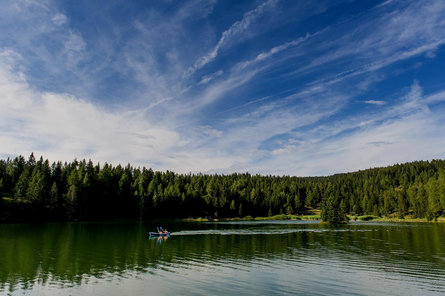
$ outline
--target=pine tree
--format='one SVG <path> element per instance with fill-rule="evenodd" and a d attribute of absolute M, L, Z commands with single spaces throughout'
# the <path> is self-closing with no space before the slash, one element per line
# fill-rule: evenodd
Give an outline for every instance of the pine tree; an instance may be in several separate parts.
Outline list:
<path fill-rule="evenodd" d="M 20 199 L 26 198 L 26 194 L 28 189 L 29 181 L 29 170 L 27 169 L 25 169 L 20 175 L 14 189 L 14 194 L 15 198 Z"/>
<path fill-rule="evenodd" d="M 345 212 L 344 211 L 344 206 L 345 208 L 344 202 L 342 205 L 342 201 L 338 201 L 340 199 L 332 194 L 330 194 L 328 198 L 323 202 L 321 217 L 322 220 L 330 224 L 340 224 L 347 223 L 348 220 Z"/>
<path fill-rule="evenodd" d="M 438 217 L 442 214 L 442 210 L 440 200 L 440 184 L 438 180 L 434 178 L 430 178 L 429 182 L 427 184 L 428 203 L 427 210 L 427 219 L 430 220 L 437 220 Z"/>
<path fill-rule="evenodd" d="M 34 169 L 34 171 L 30 181 L 27 189 L 26 196 L 27 199 L 35 202 L 38 201 L 42 201 L 44 197 L 43 192 L 44 194 L 44 188 L 43 179 L 39 170 Z"/>

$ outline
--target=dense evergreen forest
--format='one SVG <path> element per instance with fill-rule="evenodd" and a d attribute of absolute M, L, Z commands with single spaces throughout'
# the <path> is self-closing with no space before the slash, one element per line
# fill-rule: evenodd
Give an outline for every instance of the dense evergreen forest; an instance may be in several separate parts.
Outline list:
<path fill-rule="evenodd" d="M 226 175 L 178 174 L 169 171 L 161 172 L 150 169 L 107 164 L 101 165 L 85 160 L 68 163 L 57 162 L 52 164 L 42 158 L 36 160 L 32 153 L 27 160 L 22 156 L 0 161 L 0 221 L 81 221 L 99 219 L 132 219 L 210 217 L 270 216 L 278 214 L 302 214 L 307 208 L 321 208 L 323 221 L 343 222 L 346 214 L 360 215 L 395 216 L 402 218 L 406 215 L 434 220 L 445 213 L 445 160 L 419 161 L 382 168 L 377 168 L 325 177 L 300 177 L 251 175 L 247 173 Z"/>

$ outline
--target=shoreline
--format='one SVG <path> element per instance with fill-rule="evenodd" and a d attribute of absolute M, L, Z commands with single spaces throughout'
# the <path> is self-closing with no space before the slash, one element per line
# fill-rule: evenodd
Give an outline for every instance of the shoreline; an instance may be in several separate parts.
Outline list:
<path fill-rule="evenodd" d="M 194 218 L 185 218 L 179 220 L 186 222 L 219 222 L 242 221 L 276 221 L 280 220 L 301 221 L 308 221 L 321 220 L 319 215 L 274 215 L 276 216 L 264 217 L 257 217 L 247 216 L 243 217 L 223 218 L 200 217 Z M 425 218 L 418 218 L 408 217 L 404 218 L 386 217 L 381 217 L 368 215 L 360 216 L 350 215 L 352 216 L 348 216 L 350 222 L 367 222 L 371 221 L 376 222 L 383 222 L 406 223 L 445 223 L 445 217 L 440 217 L 435 221 L 429 221 Z"/>
<path fill-rule="evenodd" d="M 206 217 L 172 218 L 157 218 L 140 220 L 128 218 L 116 219 L 93 219 L 80 221 L 76 220 L 72 221 L 68 220 L 23 220 L 19 219 L 13 220 L 0 220 L 0 224 L 16 224 L 39 223 L 108 223 L 131 222 L 158 222 L 162 223 L 173 222 L 225 222 L 248 221 L 319 221 L 322 223 L 320 215 L 315 214 L 297 215 L 290 215 L 283 214 L 279 215 L 262 217 L 252 217 L 252 216 L 224 218 Z M 408 216 L 404 218 L 388 217 L 382 217 L 370 215 L 357 216 L 355 215 L 347 215 L 349 222 L 373 222 L 408 223 L 445 223 L 445 217 L 442 216 L 437 218 L 437 221 L 429 221 L 425 218 L 415 218 L 411 216 Z"/>

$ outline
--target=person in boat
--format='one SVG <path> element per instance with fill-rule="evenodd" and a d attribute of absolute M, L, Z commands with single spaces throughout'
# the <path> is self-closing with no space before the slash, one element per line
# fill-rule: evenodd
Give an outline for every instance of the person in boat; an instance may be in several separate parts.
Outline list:
<path fill-rule="evenodd" d="M 164 229 L 164 234 L 168 234 L 168 230 L 166 229 Z"/>

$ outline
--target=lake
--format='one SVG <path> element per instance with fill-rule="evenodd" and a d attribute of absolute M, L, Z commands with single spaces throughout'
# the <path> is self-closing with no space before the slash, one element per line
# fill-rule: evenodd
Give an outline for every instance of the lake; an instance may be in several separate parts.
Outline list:
<path fill-rule="evenodd" d="M 170 238 L 150 239 L 147 233 L 156 229 L 156 224 L 141 222 L 62 223 L 36 224 L 0 224 L 0 295 L 11 295 L 268 295 L 445 295 L 445 224 L 429 223 L 391 223 L 355 222 L 341 226 L 322 225 L 315 221 L 253 221 L 249 222 L 183 223 L 163 223 L 173 233 Z"/>

